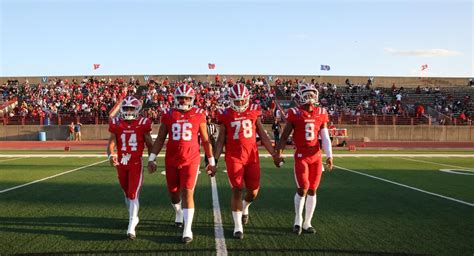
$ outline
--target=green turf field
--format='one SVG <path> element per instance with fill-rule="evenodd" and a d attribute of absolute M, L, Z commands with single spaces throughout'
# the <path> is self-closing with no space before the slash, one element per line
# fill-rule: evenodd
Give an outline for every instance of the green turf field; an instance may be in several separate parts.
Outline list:
<path fill-rule="evenodd" d="M 345 157 L 334 160 L 337 167 L 333 172 L 324 172 L 322 182 L 318 191 L 318 202 L 313 223 L 318 232 L 313 235 L 304 234 L 299 237 L 291 233 L 294 216 L 293 197 L 296 189 L 292 169 L 293 161 L 289 157 L 282 169 L 274 168 L 270 158 L 262 158 L 262 170 L 261 189 L 258 200 L 250 206 L 250 223 L 244 229 L 245 240 L 232 239 L 233 224 L 230 209 L 230 190 L 225 172 L 219 172 L 216 181 L 223 225 L 226 250 L 230 255 L 297 255 L 301 254 L 344 255 L 417 254 L 426 255 L 474 255 L 474 159 L 465 157 L 441 158 L 415 157 Z M 159 173 L 163 168 L 163 158 L 158 159 L 159 171 L 152 175 L 146 174 L 140 198 L 140 223 L 137 228 L 137 241 L 124 240 L 129 217 L 123 202 L 123 195 L 117 181 L 115 170 L 102 158 L 61 158 L 57 157 L 37 158 L 0 158 L 0 254 L 130 254 L 171 254 L 190 253 L 204 255 L 216 254 L 211 183 L 208 177 L 200 174 L 195 192 L 196 210 L 193 227 L 194 242 L 186 246 L 180 242 L 181 231 L 173 226 L 174 214 L 167 195 L 165 177 Z M 438 171 L 441 169 L 458 169 L 469 170 L 464 174 L 455 174 Z M 21 187 L 16 187 L 71 170 L 71 172 Z"/>
<path fill-rule="evenodd" d="M 418 149 L 402 150 L 394 148 L 392 149 L 388 148 L 379 150 L 367 148 L 359 148 L 355 151 L 348 151 L 347 148 L 332 148 L 336 154 L 400 154 L 425 154 L 429 153 L 432 154 L 474 154 L 474 150 L 464 149 Z M 0 156 L 3 154 L 62 154 L 66 155 L 87 154 L 94 154 L 105 155 L 105 148 L 102 150 L 74 150 L 69 151 L 59 150 L 49 150 L 45 151 L 44 149 L 28 150 L 0 150 Z M 290 153 L 294 152 L 292 146 L 287 146 L 285 153 Z M 260 146 L 259 152 L 263 154 L 268 153 L 268 152 Z"/>

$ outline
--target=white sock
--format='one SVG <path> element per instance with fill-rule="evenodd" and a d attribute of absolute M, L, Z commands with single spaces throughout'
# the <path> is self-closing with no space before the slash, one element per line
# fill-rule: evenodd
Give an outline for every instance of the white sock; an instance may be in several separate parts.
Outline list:
<path fill-rule="evenodd" d="M 130 215 L 130 209 L 129 211 L 130 207 L 130 199 L 127 199 L 129 198 L 125 196 L 125 202 L 127 210 L 129 213 Z"/>
<path fill-rule="evenodd" d="M 294 198 L 295 210 L 295 220 L 294 225 L 296 225 L 301 226 L 303 221 L 302 215 L 303 213 L 304 203 L 305 197 L 301 197 L 298 193 L 296 193 Z"/>
<path fill-rule="evenodd" d="M 245 200 L 243 200 L 242 203 L 243 207 L 243 211 L 242 214 L 246 215 L 250 214 L 248 212 L 249 206 L 250 206 L 252 202 L 248 202 Z"/>
<path fill-rule="evenodd" d="M 192 238 L 193 236 L 191 228 L 193 220 L 194 213 L 195 209 L 193 208 L 183 208 L 184 226 L 183 237 L 188 237 Z"/>
<path fill-rule="evenodd" d="M 238 231 L 243 232 L 242 217 L 242 212 L 240 211 L 232 211 L 232 215 L 234 222 L 235 226 L 234 227 L 234 233 Z"/>
<path fill-rule="evenodd" d="M 138 198 L 136 198 L 132 200 L 129 199 L 129 216 L 130 218 L 134 218 L 138 217 L 139 205 L 139 203 Z"/>
<path fill-rule="evenodd" d="M 183 223 L 183 209 L 181 207 L 181 202 L 180 202 L 176 204 L 172 204 L 173 207 L 175 211 L 175 222 L 179 223 Z"/>
<path fill-rule="evenodd" d="M 303 225 L 303 228 L 306 229 L 312 226 L 311 223 L 312 218 L 316 207 L 317 200 L 317 196 L 315 195 L 313 196 L 307 195 L 306 199 L 305 208 L 305 217 Z"/>
<path fill-rule="evenodd" d="M 129 200 L 129 224 L 128 228 L 127 233 L 134 234 L 135 236 L 135 229 L 139 221 L 138 217 L 139 203 L 138 198 L 131 200 Z"/>

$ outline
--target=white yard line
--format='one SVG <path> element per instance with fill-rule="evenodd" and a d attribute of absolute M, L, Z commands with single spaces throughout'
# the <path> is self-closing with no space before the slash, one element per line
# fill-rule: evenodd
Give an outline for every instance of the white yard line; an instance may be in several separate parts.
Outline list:
<path fill-rule="evenodd" d="M 83 169 L 99 164 L 105 162 L 109 160 L 104 160 L 95 163 L 84 166 L 67 171 L 51 176 L 41 179 L 37 180 L 24 184 L 20 185 L 0 191 L 0 194 L 17 189 L 23 187 L 31 185 L 42 181 L 50 179 L 66 174 Z"/>
<path fill-rule="evenodd" d="M 375 179 L 379 180 L 396 185 L 410 189 L 427 194 L 438 197 L 448 200 L 463 204 L 469 206 L 473 207 L 474 205 L 474 204 L 453 198 L 445 196 L 431 192 L 420 189 L 403 184 L 385 179 L 375 176 L 360 172 L 338 166 L 335 166 L 336 168 L 344 170 L 361 175 Z"/>
<path fill-rule="evenodd" d="M 211 178 L 212 192 L 213 207 L 214 221 L 215 239 L 216 245 L 216 255 L 219 256 L 223 256 L 227 255 L 227 249 L 225 241 L 224 232 L 221 214 L 219 201 L 217 187 L 216 180 L 215 176 Z"/>
<path fill-rule="evenodd" d="M 440 163 L 427 161 L 422 160 L 412 159 L 408 158 L 400 157 L 400 159 L 408 160 L 409 161 L 420 162 L 425 163 L 438 165 L 443 166 L 456 168 L 463 169 L 469 169 L 471 168 L 465 167 L 464 167 L 453 165 Z"/>
<path fill-rule="evenodd" d="M 435 157 L 440 158 L 454 157 L 467 158 L 474 158 L 474 154 L 367 154 L 363 153 L 365 154 L 335 154 L 334 156 L 335 158 L 344 157 L 396 157 L 406 157 L 413 158 L 422 157 L 431 158 Z"/>
<path fill-rule="evenodd" d="M 449 157 L 470 158 L 474 158 L 474 154 L 334 154 L 334 158 L 347 157 L 407 157 L 411 158 L 418 157 L 424 157 L 428 158 L 437 157 L 445 158 Z M 0 158 L 24 157 L 32 157 L 30 158 L 36 157 L 40 158 L 53 157 L 72 158 L 93 157 L 106 157 L 106 154 L 6 154 L 4 155 L 0 155 Z M 266 158 L 271 157 L 271 154 L 260 154 L 258 155 Z M 293 154 L 282 154 L 283 157 L 293 157 Z M 156 157 L 164 157 L 166 154 L 160 154 Z M 147 154 L 143 154 L 143 156 L 148 156 Z M 202 153 L 201 156 L 205 156 Z"/>
<path fill-rule="evenodd" d="M 17 160 L 27 158 L 25 157 L 16 157 L 18 158 L 8 159 L 0 160 L 0 162 L 4 162 Z"/>

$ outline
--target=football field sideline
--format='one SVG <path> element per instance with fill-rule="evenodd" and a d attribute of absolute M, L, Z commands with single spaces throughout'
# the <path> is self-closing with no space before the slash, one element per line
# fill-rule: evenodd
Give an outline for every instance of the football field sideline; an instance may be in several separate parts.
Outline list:
<path fill-rule="evenodd" d="M 366 153 L 354 154 L 338 154 L 334 154 L 334 158 L 359 157 L 398 157 L 415 158 L 419 157 L 430 158 L 447 158 L 451 157 L 462 158 L 474 158 L 474 154 L 441 154 L 437 153 L 429 154 L 373 154 Z M 3 158 L 60 158 L 73 158 L 104 157 L 108 157 L 104 154 L 45 154 L 39 153 L 37 154 L 4 154 L 0 155 L 0 159 Z M 272 156 L 269 154 L 260 154 L 258 156 L 268 158 Z M 283 157 L 293 157 L 295 154 L 282 154 Z M 158 154 L 157 157 L 165 158 L 165 154 Z M 6 159 L 3 161 L 9 161 L 14 159 Z M 144 158 L 148 156 L 147 154 L 143 154 Z M 204 154 L 201 154 L 201 157 L 204 157 Z M 222 155 L 226 155 L 223 152 Z"/>

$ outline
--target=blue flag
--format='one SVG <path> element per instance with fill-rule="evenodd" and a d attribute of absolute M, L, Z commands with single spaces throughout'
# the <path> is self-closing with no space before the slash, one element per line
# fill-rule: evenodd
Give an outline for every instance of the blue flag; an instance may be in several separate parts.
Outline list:
<path fill-rule="evenodd" d="M 328 65 L 321 65 L 321 68 L 320 69 L 324 71 L 329 71 L 330 70 L 330 66 Z"/>

